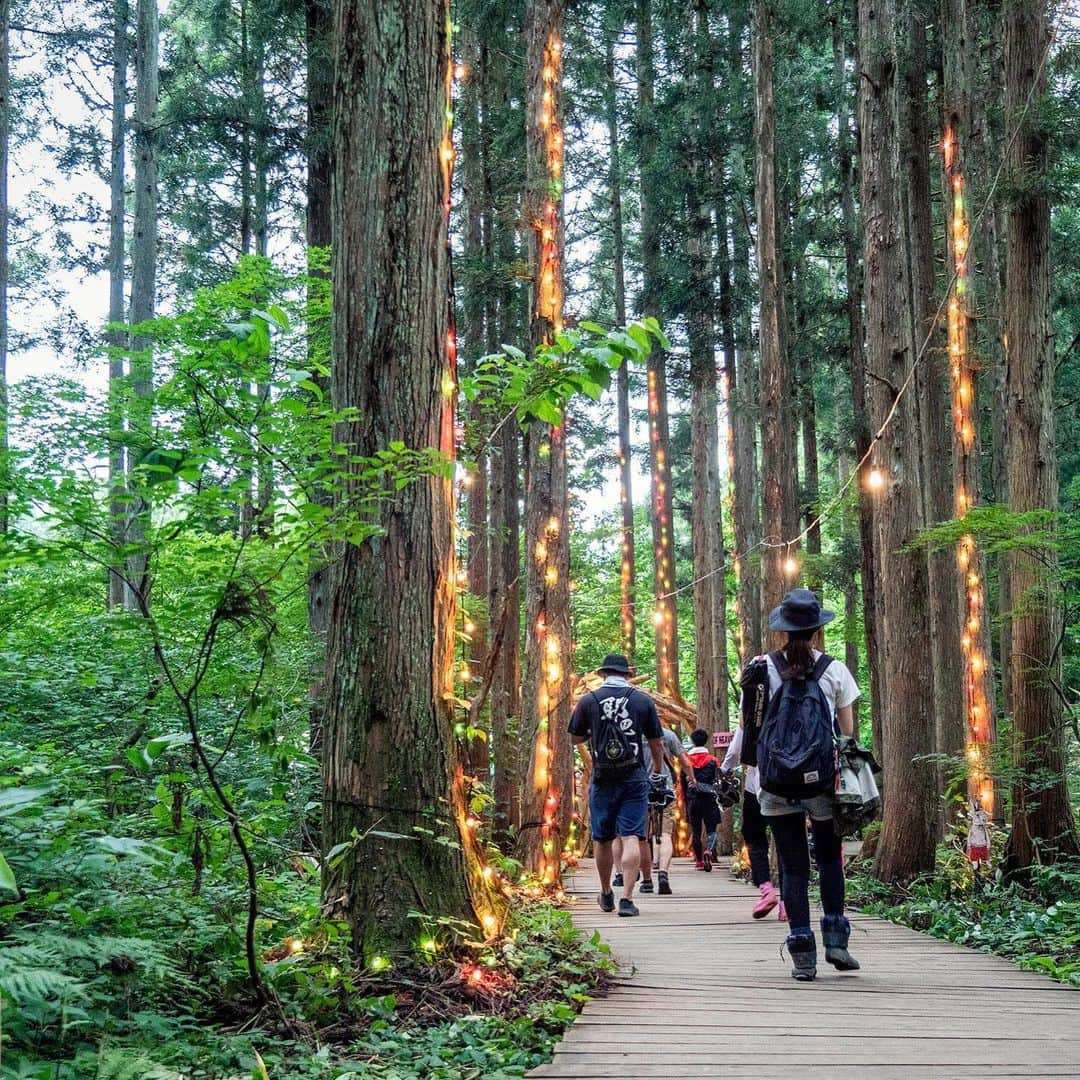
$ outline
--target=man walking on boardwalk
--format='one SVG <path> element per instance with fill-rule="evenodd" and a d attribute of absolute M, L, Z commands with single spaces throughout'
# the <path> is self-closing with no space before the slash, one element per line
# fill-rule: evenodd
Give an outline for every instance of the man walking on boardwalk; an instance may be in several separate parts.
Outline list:
<path fill-rule="evenodd" d="M 632 898 L 640 864 L 640 842 L 645 839 L 649 789 L 663 789 L 662 729 L 653 699 L 628 681 L 633 673 L 625 656 L 614 653 L 607 655 L 596 672 L 606 678 L 598 690 L 585 692 L 575 708 L 568 729 L 576 744 L 588 743 L 593 765 L 589 796 L 591 830 L 601 891 L 597 901 L 604 912 L 614 912 L 616 905 L 611 883 L 613 864 L 612 844 L 618 836 L 623 842 L 623 894 L 618 903 L 618 916 L 628 917 L 640 914 Z M 646 745 L 648 749 L 649 773 L 646 766 Z"/>

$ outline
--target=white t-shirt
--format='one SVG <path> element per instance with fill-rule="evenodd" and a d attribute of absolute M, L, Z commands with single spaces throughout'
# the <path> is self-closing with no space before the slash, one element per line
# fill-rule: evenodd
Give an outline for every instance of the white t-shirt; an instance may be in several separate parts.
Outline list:
<path fill-rule="evenodd" d="M 855 680 L 843 662 L 834 659 L 821 676 L 819 682 L 826 699 L 829 703 L 834 720 L 838 710 L 851 705 L 860 697 L 860 691 Z M 782 679 L 770 655 L 767 655 L 767 662 L 770 684 L 770 698 L 782 688 Z M 817 650 L 812 650 L 815 663 L 823 654 Z"/>

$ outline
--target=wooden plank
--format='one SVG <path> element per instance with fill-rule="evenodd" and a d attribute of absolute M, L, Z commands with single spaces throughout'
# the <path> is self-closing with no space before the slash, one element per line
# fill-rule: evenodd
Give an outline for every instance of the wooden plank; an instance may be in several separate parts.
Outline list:
<path fill-rule="evenodd" d="M 852 950 L 863 964 L 862 972 L 837 974 L 819 953 L 819 978 L 814 984 L 795 984 L 779 951 L 788 928 L 772 918 L 754 922 L 749 913 L 756 893 L 721 869 L 710 875 L 695 873 L 688 862 L 677 859 L 672 875 L 674 897 L 637 896 L 641 918 L 623 919 L 601 912 L 595 904 L 596 883 L 588 864 L 576 874 L 567 891 L 577 896 L 573 919 L 585 931 L 599 930 L 622 965 L 608 997 L 591 1002 L 557 1048 L 554 1060 L 529 1076 L 589 1080 L 630 1076 L 759 1080 L 796 1074 L 800 1080 L 863 1080 L 871 1071 L 875 1080 L 910 1080 L 945 1077 L 994 1079 L 1080 1077 L 1080 993 L 993 956 L 961 948 L 867 916 L 853 915 Z"/>

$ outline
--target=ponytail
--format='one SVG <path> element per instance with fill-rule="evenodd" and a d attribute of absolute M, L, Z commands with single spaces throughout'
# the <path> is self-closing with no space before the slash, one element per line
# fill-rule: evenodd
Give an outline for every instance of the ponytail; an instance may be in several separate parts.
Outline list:
<path fill-rule="evenodd" d="M 817 633 L 817 628 L 809 630 L 802 630 L 788 633 L 788 639 L 783 651 L 786 659 L 791 676 L 797 678 L 806 678 L 812 673 L 815 663 L 813 655 L 812 642 Z"/>

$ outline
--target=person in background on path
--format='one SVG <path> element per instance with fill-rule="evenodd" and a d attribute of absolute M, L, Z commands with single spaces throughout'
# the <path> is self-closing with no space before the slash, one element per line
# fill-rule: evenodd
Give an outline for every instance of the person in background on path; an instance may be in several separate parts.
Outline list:
<path fill-rule="evenodd" d="M 655 888 L 652 876 L 652 857 L 649 841 L 646 839 L 639 842 L 640 851 L 639 874 L 641 881 L 638 887 L 641 894 L 651 894 L 655 892 Z M 615 872 L 612 879 L 612 888 L 621 888 L 624 883 L 622 856 L 623 842 L 621 837 L 616 837 L 613 843 L 613 863 Z"/>
<path fill-rule="evenodd" d="M 759 785 L 757 766 L 746 766 L 743 796 L 741 834 L 749 853 L 751 880 L 761 893 L 751 913 L 754 919 L 761 919 L 777 908 L 780 921 L 786 921 L 787 916 L 781 888 L 774 888 L 771 878 L 768 832 L 766 822 L 762 815 L 758 799 Z M 740 763 L 744 737 L 744 729 L 741 723 L 729 747 L 721 766 L 723 772 L 731 774 Z"/>
<path fill-rule="evenodd" d="M 721 765 L 707 748 L 708 734 L 704 729 L 698 728 L 690 734 L 692 747 L 688 754 L 691 771 L 683 773 L 684 795 L 687 808 L 696 868 L 711 873 L 716 847 L 716 831 L 722 819 L 722 813 L 717 798 L 717 784 Z M 691 789 L 688 782 L 693 777 L 697 788 Z"/>
<path fill-rule="evenodd" d="M 592 761 L 592 778 L 589 791 L 590 822 L 600 886 L 599 905 L 606 913 L 616 909 L 612 885 L 613 841 L 622 838 L 623 894 L 618 903 L 618 915 L 628 917 L 640 914 L 632 898 L 640 862 L 641 842 L 645 840 L 649 791 L 662 785 L 662 730 L 654 702 L 648 694 L 630 685 L 629 678 L 633 673 L 625 656 L 613 653 L 606 656 L 596 672 L 605 677 L 601 688 L 585 693 L 577 703 L 568 728 L 575 744 L 587 744 Z M 646 745 L 651 770 L 646 769 Z"/>
<path fill-rule="evenodd" d="M 785 733 L 794 733 L 790 718 L 798 718 L 801 745 L 807 745 L 819 723 L 832 729 L 822 735 L 832 753 L 835 731 L 850 738 L 854 732 L 852 704 L 860 696 L 857 684 L 844 664 L 821 653 L 812 644 L 820 629 L 836 616 L 832 611 L 822 609 L 818 596 L 809 589 L 790 590 L 769 616 L 769 629 L 787 635 L 783 649 L 767 656 L 770 698 L 757 755 L 760 786 L 758 798 L 761 812 L 773 829 L 783 873 L 783 893 L 791 928 L 786 944 L 793 963 L 793 978 L 810 982 L 816 977 L 816 943 L 811 925 L 808 893 L 810 869 L 806 827 L 806 815 L 810 815 L 823 911 L 821 926 L 827 961 L 841 971 L 857 970 L 860 966 L 848 951 L 850 925 L 844 914 L 845 886 L 841 842 L 833 826 L 833 792 L 793 797 L 775 789 L 784 764 L 777 750 L 793 747 L 793 741 L 785 741 Z M 818 756 L 824 774 L 819 778 L 818 771 L 795 773 L 808 786 L 826 778 L 828 763 L 823 750 Z M 829 713 L 819 719 L 819 709 Z"/>
<path fill-rule="evenodd" d="M 664 791 L 667 795 L 662 804 L 659 852 L 653 851 L 654 865 L 658 871 L 657 890 L 660 895 L 673 895 L 669 879 L 670 867 L 674 853 L 673 831 L 675 806 L 674 765 L 677 760 L 681 767 L 682 775 L 686 777 L 691 791 L 696 790 L 693 766 L 678 736 L 670 729 L 662 728 L 662 774 Z M 659 801 L 659 784 L 653 796 Z"/>

